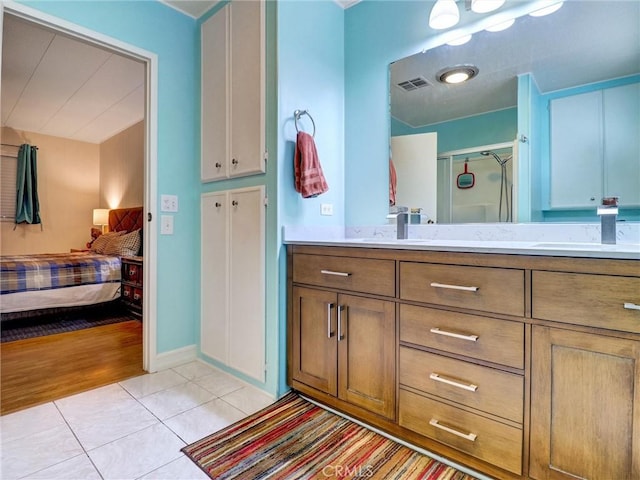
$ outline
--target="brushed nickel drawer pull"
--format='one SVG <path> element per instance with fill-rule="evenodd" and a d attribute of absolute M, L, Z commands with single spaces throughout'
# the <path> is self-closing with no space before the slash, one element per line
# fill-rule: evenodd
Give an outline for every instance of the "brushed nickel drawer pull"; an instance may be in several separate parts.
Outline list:
<path fill-rule="evenodd" d="M 440 374 L 433 372 L 435 373 L 431 373 L 429 378 L 436 381 L 450 385 L 455 387 L 473 392 L 477 390 L 478 386 L 473 384 L 466 384 L 460 383 L 442 376 Z"/>
<path fill-rule="evenodd" d="M 328 303 L 327 306 L 327 338 L 330 338 L 329 339 L 333 336 L 334 332 L 332 332 L 331 327 L 331 311 L 334 306 L 334 304 L 332 303 Z"/>
<path fill-rule="evenodd" d="M 624 308 L 627 309 L 636 310 L 640 310 L 640 305 L 633 303 L 629 302 L 625 302 L 624 304 Z"/>
<path fill-rule="evenodd" d="M 443 330 L 440 330 L 440 328 L 435 327 L 430 329 L 430 332 L 435 334 L 447 336 L 455 338 L 474 342 L 479 339 L 479 335 L 466 335 L 447 331 Z"/>
<path fill-rule="evenodd" d="M 473 286 L 465 286 L 446 284 L 439 283 L 435 282 L 431 282 L 429 286 L 436 288 L 451 289 L 458 290 L 475 292 L 479 290 L 479 287 Z"/>
<path fill-rule="evenodd" d="M 342 341 L 344 337 L 342 333 L 342 323 L 341 312 L 343 308 L 343 306 L 338 305 L 337 309 L 337 313 L 338 333 L 338 341 Z"/>
<path fill-rule="evenodd" d="M 351 273 L 334 271 L 328 270 L 324 270 L 324 269 L 320 271 L 322 274 L 338 276 L 347 277 L 351 275 Z"/>
<path fill-rule="evenodd" d="M 473 433 L 469 433 L 465 434 L 442 424 L 436 419 L 432 418 L 429 422 L 430 425 L 437 428 L 470 441 L 474 442 L 477 437 L 477 435 Z"/>

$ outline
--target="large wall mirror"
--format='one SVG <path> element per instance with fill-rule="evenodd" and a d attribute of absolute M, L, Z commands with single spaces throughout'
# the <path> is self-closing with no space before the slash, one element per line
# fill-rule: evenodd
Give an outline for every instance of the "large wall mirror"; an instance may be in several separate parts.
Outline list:
<path fill-rule="evenodd" d="M 468 43 L 456 46 L 446 44 L 394 62 L 390 65 L 391 157 L 397 180 L 395 195 L 389 202 L 396 207 L 421 208 L 425 218 L 444 223 L 594 220 L 597 205 L 604 196 L 617 196 L 629 220 L 640 220 L 640 16 L 640 1 L 566 1 L 556 13 L 541 17 L 523 15 L 509 28 L 500 32 L 476 31 Z M 447 68 L 463 66 L 476 77 L 462 83 L 450 85 L 438 79 Z"/>

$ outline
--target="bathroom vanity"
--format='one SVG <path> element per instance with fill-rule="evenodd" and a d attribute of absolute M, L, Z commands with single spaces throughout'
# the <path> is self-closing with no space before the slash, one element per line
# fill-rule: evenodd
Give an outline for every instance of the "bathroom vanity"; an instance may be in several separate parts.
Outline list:
<path fill-rule="evenodd" d="M 288 380 L 291 387 L 307 396 L 423 448 L 495 478 L 571 479 L 640 479 L 640 350 L 640 262 L 635 247 L 588 251 L 569 248 L 508 244 L 503 248 L 452 242 L 343 239 L 324 241 L 288 241 Z"/>

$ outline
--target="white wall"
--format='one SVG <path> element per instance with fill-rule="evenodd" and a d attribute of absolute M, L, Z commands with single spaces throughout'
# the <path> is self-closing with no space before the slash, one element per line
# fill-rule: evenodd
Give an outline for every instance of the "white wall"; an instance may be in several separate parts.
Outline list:
<path fill-rule="evenodd" d="M 2 142 L 13 144 L 29 143 L 38 146 L 38 188 L 42 226 L 38 225 L 18 225 L 15 230 L 13 222 L 0 222 L 2 244 L 0 250 L 3 255 L 14 254 L 68 252 L 70 248 L 82 248 L 90 238 L 90 230 L 92 226 L 92 209 L 97 207 L 99 200 L 100 162 L 99 145 L 32 133 L 2 128 Z"/>

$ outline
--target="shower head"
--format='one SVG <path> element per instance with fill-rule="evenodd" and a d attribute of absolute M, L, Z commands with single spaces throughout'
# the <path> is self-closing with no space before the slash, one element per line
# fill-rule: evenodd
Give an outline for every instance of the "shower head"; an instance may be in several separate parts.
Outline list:
<path fill-rule="evenodd" d="M 509 159 L 509 158 L 504 159 L 504 160 L 499 157 L 495 152 L 491 151 L 481 151 L 480 154 L 484 156 L 489 156 L 489 155 L 493 156 L 496 161 L 497 161 L 499 165 L 503 166 Z"/>

